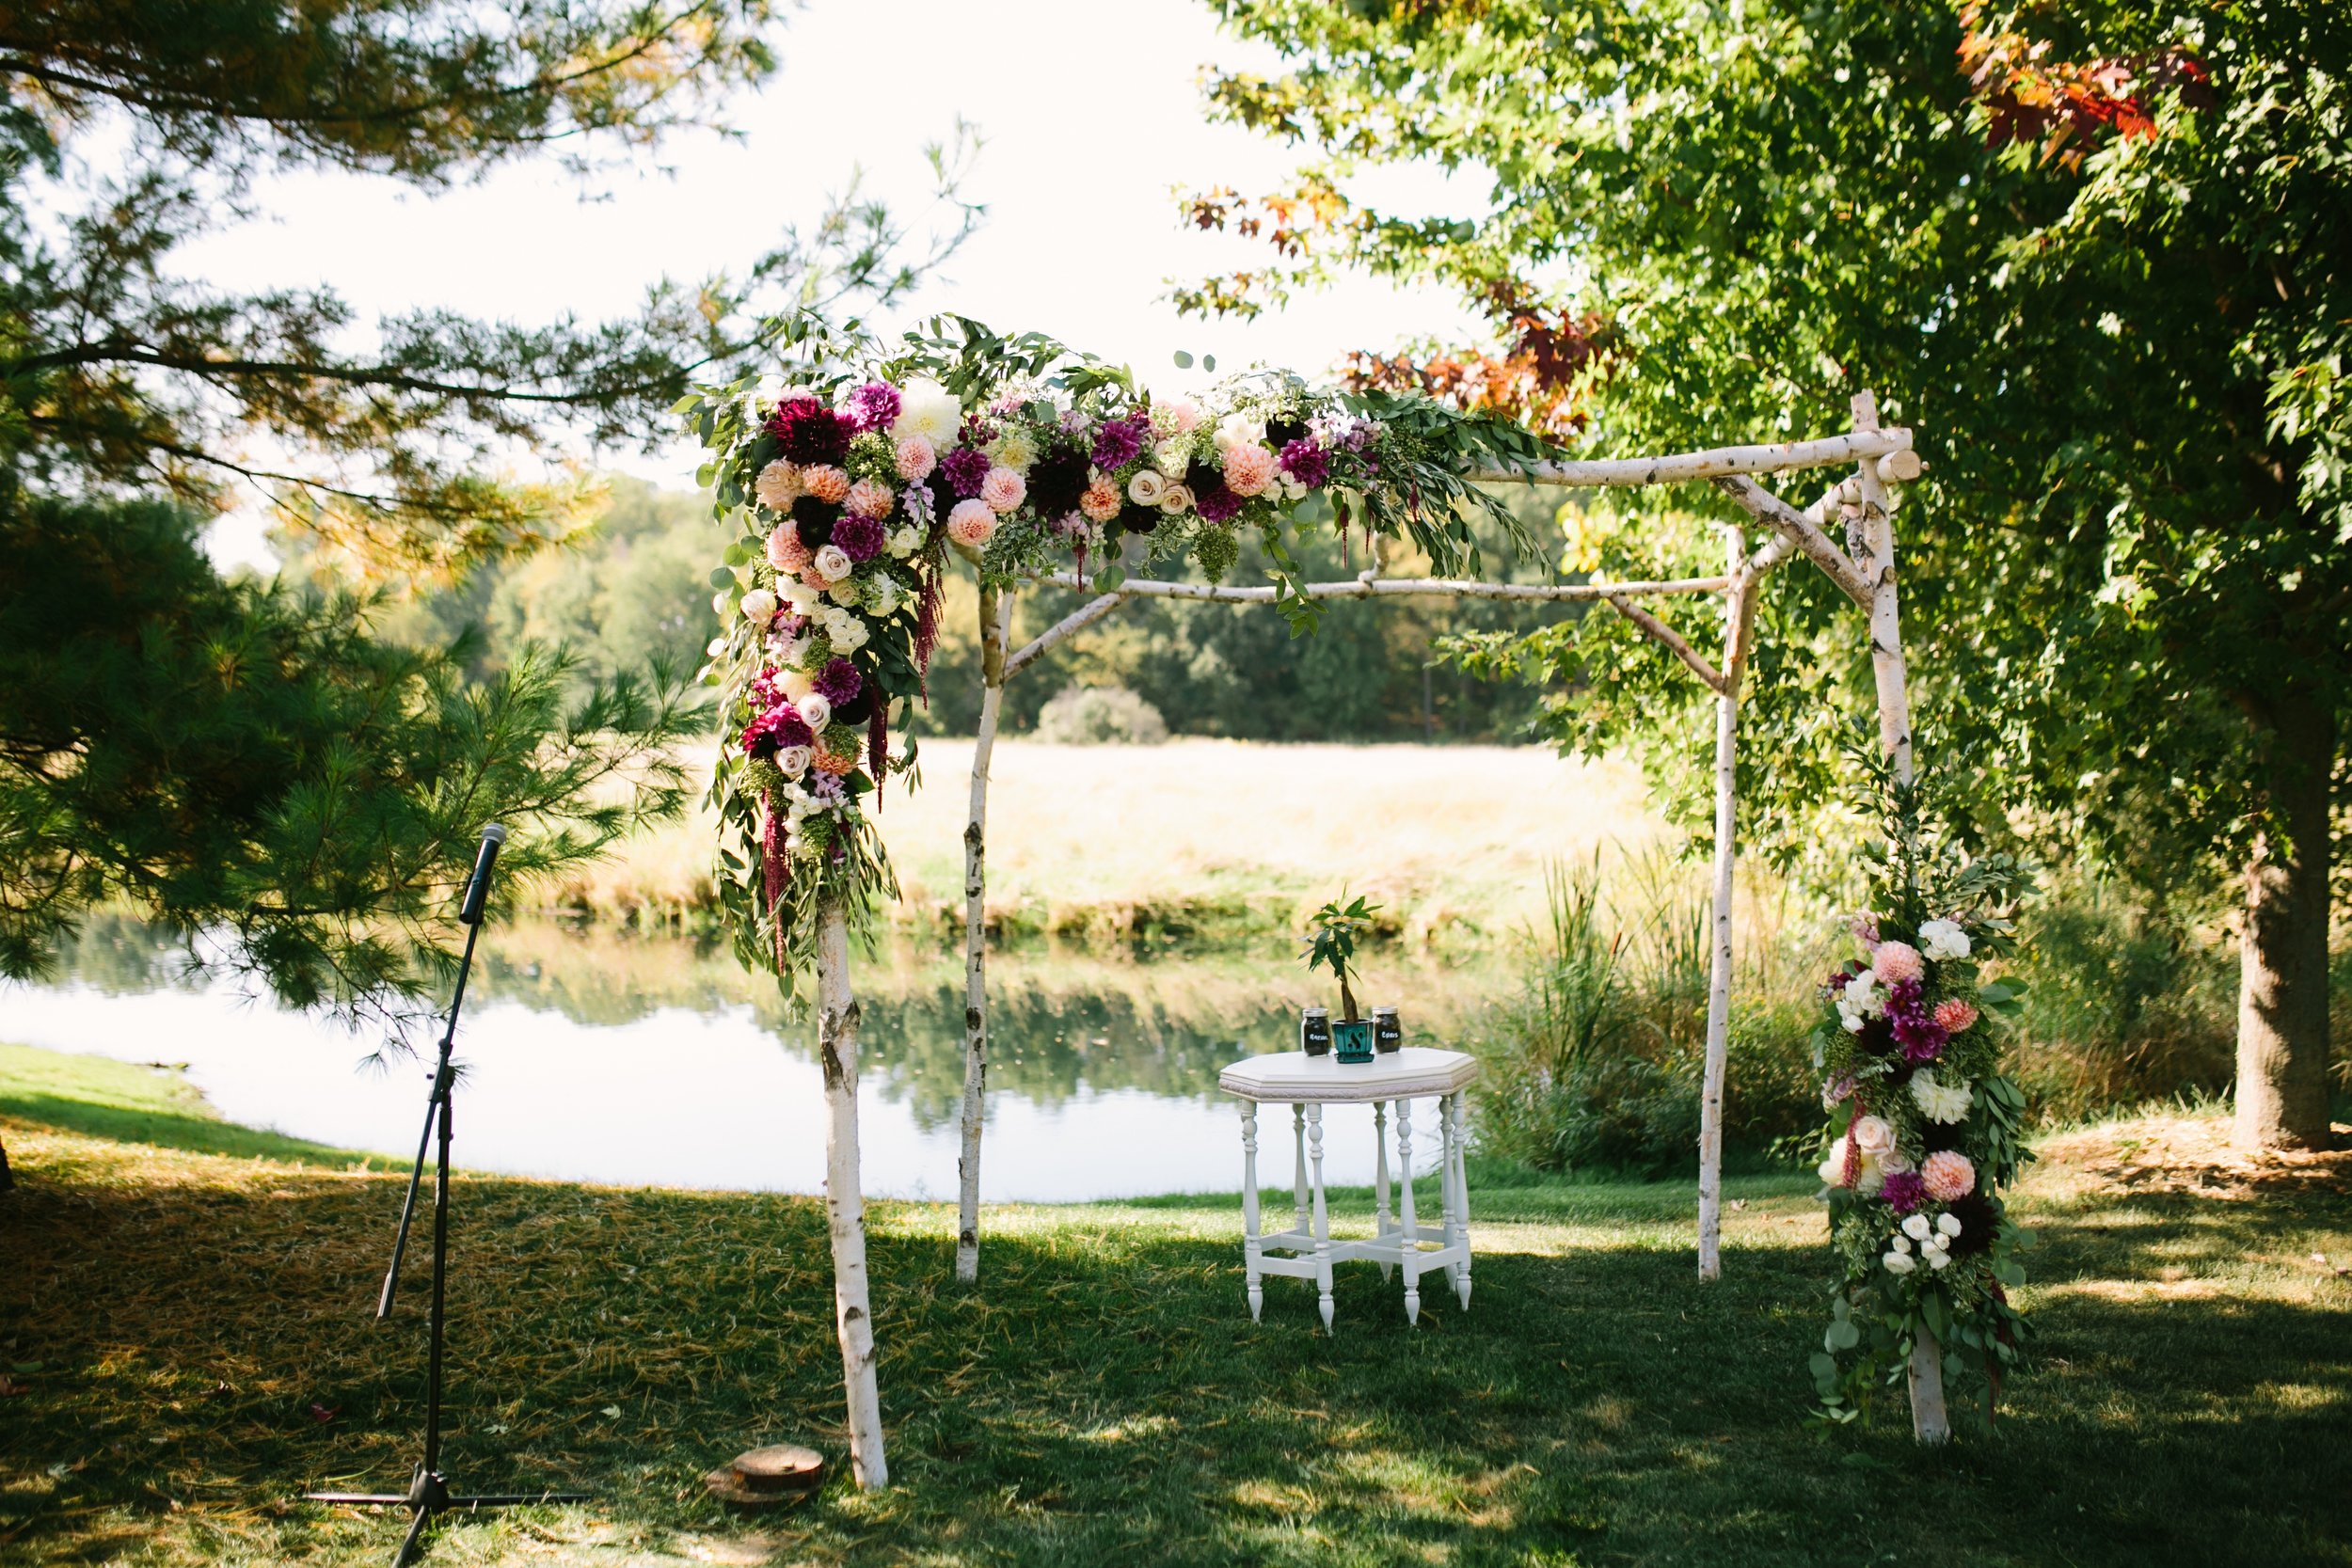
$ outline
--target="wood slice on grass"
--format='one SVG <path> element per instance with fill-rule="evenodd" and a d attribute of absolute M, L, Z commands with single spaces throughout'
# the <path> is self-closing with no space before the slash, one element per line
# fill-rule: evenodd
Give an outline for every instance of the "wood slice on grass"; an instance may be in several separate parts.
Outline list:
<path fill-rule="evenodd" d="M 822 1480 L 824 1461 L 815 1450 L 795 1445 L 774 1445 L 748 1451 L 706 1477 L 706 1487 L 715 1498 L 739 1506 L 762 1507 L 799 1501 L 813 1494 Z"/>

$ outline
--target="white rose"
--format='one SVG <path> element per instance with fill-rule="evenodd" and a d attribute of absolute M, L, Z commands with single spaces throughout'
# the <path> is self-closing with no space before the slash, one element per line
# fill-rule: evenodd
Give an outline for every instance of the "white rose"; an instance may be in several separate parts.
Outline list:
<path fill-rule="evenodd" d="M 1178 515 L 1194 508 L 1195 498 L 1187 486 L 1179 483 L 1168 486 L 1164 491 L 1158 503 L 1159 509 L 1166 515 Z"/>
<path fill-rule="evenodd" d="M 1969 957 L 1972 942 L 1963 928 L 1957 923 L 1948 919 L 1934 919 L 1922 924 L 1918 932 L 1924 956 L 1932 960 L 1941 961 Z"/>
<path fill-rule="evenodd" d="M 1244 413 L 1236 412 L 1226 416 L 1220 420 L 1215 435 L 1215 444 L 1220 451 L 1229 447 L 1240 444 L 1263 444 L 1265 440 L 1265 421 L 1262 419 L 1253 419 Z"/>
<path fill-rule="evenodd" d="M 1926 1255 L 1931 1270 L 1941 1270 L 1947 1266 L 1950 1261 L 1948 1253 L 1938 1250 L 1931 1252 Z"/>
<path fill-rule="evenodd" d="M 1876 1160 L 1892 1151 L 1894 1145 L 1894 1130 L 1886 1120 L 1874 1115 L 1865 1115 L 1856 1118 L 1851 1125 L 1851 1134 L 1857 1147 L 1865 1156 Z"/>
<path fill-rule="evenodd" d="M 801 745 L 779 748 L 774 757 L 775 765 L 790 779 L 799 779 L 812 764 L 814 756 L 812 748 Z"/>
<path fill-rule="evenodd" d="M 870 639 L 865 625 L 851 618 L 839 634 L 834 638 L 837 647 L 845 652 L 853 652 L 864 646 Z"/>
<path fill-rule="evenodd" d="M 1900 1275 L 1915 1271 L 1916 1261 L 1909 1256 L 1889 1251 L 1882 1257 L 1882 1263 L 1888 1272 Z"/>
<path fill-rule="evenodd" d="M 793 705 L 795 710 L 813 731 L 822 732 L 832 721 L 832 708 L 830 701 L 820 692 L 810 690 L 797 698 Z"/>
<path fill-rule="evenodd" d="M 1931 1222 L 1924 1214 L 1913 1213 L 1903 1220 L 1900 1227 L 1903 1233 L 1915 1240 L 1925 1241 L 1931 1232 Z"/>
<path fill-rule="evenodd" d="M 1128 499 L 1139 506 L 1157 506 L 1168 486 L 1167 481 L 1159 473 L 1148 468 L 1139 468 L 1130 480 L 1128 487 Z"/>
<path fill-rule="evenodd" d="M 903 527 L 891 534 L 888 543 L 889 551 L 895 558 L 904 559 L 912 555 L 920 546 L 921 537 L 919 531 L 912 527 Z"/>
<path fill-rule="evenodd" d="M 1936 1228 L 1942 1236 L 1947 1239 L 1957 1239 L 1963 1232 L 1963 1223 L 1955 1216 L 1947 1212 L 1939 1216 L 1936 1222 Z"/>
<path fill-rule="evenodd" d="M 1912 1250 L 1911 1241 L 1906 1237 L 1899 1233 L 1892 1238 L 1891 1243 L 1892 1250 L 1899 1253 L 1907 1254 Z"/>
<path fill-rule="evenodd" d="M 832 586 L 828 591 L 828 595 L 835 604 L 845 607 L 851 607 L 859 602 L 860 591 L 853 579 L 844 578 Z"/>
<path fill-rule="evenodd" d="M 776 612 L 779 601 L 775 594 L 764 588 L 754 590 L 744 594 L 740 602 L 740 612 L 747 619 L 761 626 L 772 620 Z"/>
<path fill-rule="evenodd" d="M 829 585 L 849 577 L 854 564 L 839 546 L 829 544 L 817 550 L 812 562 L 812 569 Z"/>
<path fill-rule="evenodd" d="M 796 580 L 786 583 L 781 590 L 781 597 L 793 608 L 795 612 L 805 617 L 818 601 L 818 591 L 811 585 Z"/>

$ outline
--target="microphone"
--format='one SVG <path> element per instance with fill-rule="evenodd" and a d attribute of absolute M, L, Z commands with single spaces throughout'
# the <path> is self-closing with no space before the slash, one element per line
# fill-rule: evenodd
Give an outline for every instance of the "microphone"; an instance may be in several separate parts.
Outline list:
<path fill-rule="evenodd" d="M 501 847 L 507 838 L 507 831 L 501 824 L 492 823 L 484 828 L 477 856 L 458 916 L 460 923 L 476 927 L 482 919 L 493 867 Z"/>

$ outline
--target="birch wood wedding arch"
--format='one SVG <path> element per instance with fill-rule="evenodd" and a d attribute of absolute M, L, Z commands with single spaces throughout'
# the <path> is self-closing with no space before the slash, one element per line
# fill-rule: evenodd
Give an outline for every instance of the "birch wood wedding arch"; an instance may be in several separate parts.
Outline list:
<path fill-rule="evenodd" d="M 1305 596 L 1324 600 L 1446 597 L 1527 602 L 1604 602 L 1673 657 L 1713 693 L 1716 723 L 1710 982 L 1702 1085 L 1697 1271 L 1702 1281 L 1721 1275 L 1722 1140 L 1733 946 L 1738 716 L 1760 584 L 1790 554 L 1802 553 L 1867 614 L 1883 748 L 1900 778 L 1912 778 L 1911 735 L 1888 483 L 1914 480 L 1923 469 L 1908 429 L 1880 427 L 1873 392 L 1854 396 L 1849 433 L 1803 442 L 1737 447 L 1657 457 L 1550 463 L 1522 472 L 1493 470 L 1470 478 L 1587 489 L 1711 483 L 1771 534 L 1751 553 L 1742 526 L 1724 524 L 1724 571 L 1711 577 L 1629 582 L 1544 585 L 1380 577 L 1378 561 L 1352 579 L 1298 585 Z M 980 595 L 982 699 L 973 757 L 965 846 L 966 1034 L 960 1132 L 957 1277 L 977 1280 L 980 1174 L 988 1043 L 986 974 L 986 827 L 992 757 L 1005 683 L 1047 652 L 1139 597 L 1243 604 L 1273 604 L 1277 588 L 1132 579 L 1091 599 L 1015 650 L 1008 648 L 1012 595 L 984 582 Z M 1721 653 L 1713 661 L 1640 603 L 1641 599 L 1708 594 L 1723 600 Z M 1848 464 L 1854 469 L 1801 511 L 1752 477 Z M 1037 578 L 1040 584 L 1075 590 L 1086 586 L 1076 573 L 1059 572 Z M 1940 1370 L 1936 1375 L 1936 1420 L 1941 1423 Z"/>
<path fill-rule="evenodd" d="M 1702 1103 L 1698 1270 L 1703 1281 L 1720 1275 L 1721 1142 L 1732 944 L 1738 712 L 1760 583 L 1791 554 L 1802 553 L 1867 612 L 1882 742 L 1894 771 L 1908 781 L 1913 762 L 1887 481 L 1907 482 L 1921 471 L 1909 430 L 1881 427 L 1867 391 L 1856 396 L 1849 432 L 1818 439 L 1623 460 L 1537 461 L 1523 432 L 1455 425 L 1453 450 L 1490 455 L 1447 467 L 1407 447 L 1397 460 L 1414 493 L 1401 514 L 1360 462 L 1345 477 L 1380 533 L 1406 532 L 1456 576 L 1391 580 L 1374 566 L 1350 580 L 1248 587 L 1101 577 L 1104 591 L 1022 648 L 1008 650 L 1010 580 L 1084 587 L 1078 575 L 1033 566 L 982 573 L 982 706 L 973 762 L 966 848 L 966 1037 L 957 1271 L 977 1278 L 978 1188 L 987 1051 L 985 841 L 990 763 L 1006 679 L 1135 597 L 1185 598 L 1231 604 L 1437 595 L 1534 602 L 1605 601 L 1714 693 L 1717 722 L 1712 959 Z M 860 680 L 829 686 L 871 635 L 888 640 L 862 657 L 865 680 L 902 705 L 927 649 L 940 557 L 929 553 L 923 613 L 910 631 L 902 575 L 881 569 L 932 539 L 977 545 L 917 503 L 926 460 L 899 496 L 876 480 L 855 486 L 834 463 L 886 476 L 887 446 L 872 436 L 901 413 L 899 388 L 869 381 L 834 414 L 803 389 L 764 408 L 749 380 L 685 398 L 677 409 L 717 459 L 707 469 L 720 516 L 748 527 L 712 574 L 732 629 L 713 642 L 705 677 L 757 714 L 731 767 L 723 751 L 710 801 L 756 864 L 721 848 L 721 894 L 745 960 L 815 979 L 818 1052 L 828 1107 L 826 1197 L 853 1477 L 866 1489 L 888 1485 L 866 1246 L 857 1107 L 860 1020 L 848 942 L 852 909 L 889 874 L 841 776 L 858 768 L 861 747 L 825 705 L 859 697 Z M 1752 552 L 1745 526 L 1724 525 L 1724 570 L 1713 577 L 1534 586 L 1479 581 L 1468 531 L 1450 512 L 1475 499 L 1470 482 L 1533 483 L 1578 489 L 1711 483 L 1768 532 Z M 903 367 L 946 371 L 952 384 L 924 383 L 928 410 L 972 436 L 964 397 L 1008 372 L 1070 363 L 1069 350 L 1037 335 L 1003 341 L 963 318 L 942 318 L 928 340 L 910 333 Z M 1722 653 L 1712 661 L 1640 601 L 1708 594 L 1722 598 Z M 830 488 L 812 521 L 831 529 L 846 491 L 853 517 L 911 519 L 901 534 L 867 526 L 850 549 L 790 537 L 821 467 Z M 1915 1424 L 1923 1441 L 1947 1437 L 1939 1362 L 1931 1340 L 1912 1363 Z M 1801 511 L 1753 477 L 1851 464 L 1854 470 Z M 855 348 L 812 319 L 779 323 L 779 343 L 815 359 L 853 360 Z M 1316 429 L 1328 463 L 1361 451 L 1366 420 L 1335 411 Z M 1082 359 L 1057 383 L 1080 394 L 1134 385 L 1128 373 Z M 869 700 L 875 784 L 889 771 L 883 743 L 888 704 Z M 1391 401 L 1395 418 L 1422 420 L 1421 438 L 1459 415 Z M 763 567 L 754 497 L 784 522 L 767 536 Z M 991 510 L 1019 516 L 1020 487 L 1009 482 Z M 1056 408 L 1034 402 L 1015 413 L 1050 419 Z"/>

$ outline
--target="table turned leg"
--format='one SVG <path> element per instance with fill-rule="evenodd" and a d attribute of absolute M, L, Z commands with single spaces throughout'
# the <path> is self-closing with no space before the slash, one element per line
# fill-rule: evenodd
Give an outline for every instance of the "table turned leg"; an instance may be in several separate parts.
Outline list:
<path fill-rule="evenodd" d="M 1295 1230 L 1303 1236 L 1310 1231 L 1310 1207 L 1305 1103 L 1295 1103 L 1293 1107 L 1295 1148 Z"/>
<path fill-rule="evenodd" d="M 1419 1277 L 1419 1247 L 1412 1165 L 1410 1100 L 1399 1099 L 1396 1102 L 1399 1196 L 1402 1243 L 1400 1262 L 1403 1273 L 1405 1308 L 1409 1323 L 1416 1324 L 1420 1308 Z"/>
<path fill-rule="evenodd" d="M 1469 1309 L 1471 1294 L 1471 1283 L 1466 1161 L 1466 1122 L 1463 1092 L 1457 1089 L 1440 1107 L 1448 1117 L 1448 1140 L 1453 1198 L 1448 1220 L 1449 1244 L 1458 1250 L 1459 1258 L 1454 1268 L 1457 1295 L 1464 1309 Z"/>
<path fill-rule="evenodd" d="M 1391 1179 L 1387 1141 L 1387 1103 L 1375 1101 L 1374 1107 L 1375 1129 L 1375 1152 L 1376 1237 L 1386 1237 L 1391 1230 Z M 1379 1266 L 1384 1282 L 1391 1277 L 1391 1265 L 1383 1259 Z"/>
<path fill-rule="evenodd" d="M 1257 1103 L 1246 1100 L 1241 1102 L 1242 1133 L 1245 1155 L 1245 1185 L 1244 1194 L 1246 1287 L 1248 1303 L 1254 1323 L 1260 1321 L 1263 1303 L 1261 1259 L 1261 1212 L 1257 1160 Z"/>
<path fill-rule="evenodd" d="M 1312 1233 L 1320 1313 L 1327 1334 L 1332 1331 L 1335 1314 L 1332 1262 L 1327 1199 L 1324 1179 L 1322 1105 L 1311 1101 L 1305 1108 L 1311 1170 Z"/>

